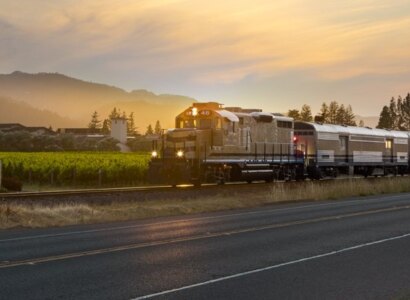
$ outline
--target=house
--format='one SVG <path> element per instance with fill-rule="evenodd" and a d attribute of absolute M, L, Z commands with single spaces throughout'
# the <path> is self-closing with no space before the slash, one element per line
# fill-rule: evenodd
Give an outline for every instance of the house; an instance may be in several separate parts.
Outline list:
<path fill-rule="evenodd" d="M 0 132 L 18 132 L 23 131 L 38 135 L 43 135 L 47 134 L 48 135 L 52 135 L 57 134 L 51 129 L 46 127 L 38 126 L 25 126 L 21 124 L 17 123 L 0 123 Z"/>

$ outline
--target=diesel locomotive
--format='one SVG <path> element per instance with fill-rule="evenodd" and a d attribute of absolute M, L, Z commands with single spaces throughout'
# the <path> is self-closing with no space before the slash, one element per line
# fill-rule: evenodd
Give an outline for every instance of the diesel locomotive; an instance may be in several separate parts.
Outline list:
<path fill-rule="evenodd" d="M 351 175 L 355 174 L 370 175 L 403 174 L 409 172 L 409 133 L 396 131 L 301 122 L 280 114 L 263 112 L 259 109 L 245 109 L 238 107 L 226 107 L 215 102 L 194 103 L 175 118 L 175 128 L 166 130 L 159 139 L 153 143 L 153 149 L 148 174 L 148 181 L 152 183 L 172 184 L 191 183 L 197 185 L 208 182 L 224 183 L 230 181 L 248 181 L 263 180 L 268 182 L 276 180 L 290 180 L 319 179 L 330 176 L 335 177 L 342 173 Z"/>

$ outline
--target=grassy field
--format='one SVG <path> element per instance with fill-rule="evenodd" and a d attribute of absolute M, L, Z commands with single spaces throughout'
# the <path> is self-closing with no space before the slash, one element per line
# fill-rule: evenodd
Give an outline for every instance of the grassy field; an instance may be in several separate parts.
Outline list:
<path fill-rule="evenodd" d="M 3 176 L 14 176 L 20 178 L 23 182 L 25 186 L 29 186 L 31 190 L 42 186 L 102 186 L 133 185 L 143 182 L 147 170 L 150 157 L 149 153 L 130 153 L 108 152 L 36 152 L 32 153 L 18 152 L 0 152 L 0 159 L 3 164 Z"/>
<path fill-rule="evenodd" d="M 262 189 L 260 193 L 251 192 L 245 193 L 239 188 L 235 193 L 231 189 L 227 192 L 221 192 L 215 195 L 204 196 L 199 193 L 193 193 L 193 197 L 186 199 L 175 198 L 159 199 L 144 201 L 111 202 L 107 204 L 94 204 L 90 203 L 74 204 L 67 203 L 48 206 L 33 203 L 29 205 L 17 204 L 0 204 L 0 228 L 10 228 L 19 226 L 28 227 L 44 227 L 131 220 L 144 218 L 197 213 L 226 210 L 255 207 L 284 202 L 332 200 L 350 197 L 395 193 L 410 192 L 410 177 L 401 177 L 399 178 L 389 178 L 354 180 L 356 179 L 297 183 L 275 183 Z"/>

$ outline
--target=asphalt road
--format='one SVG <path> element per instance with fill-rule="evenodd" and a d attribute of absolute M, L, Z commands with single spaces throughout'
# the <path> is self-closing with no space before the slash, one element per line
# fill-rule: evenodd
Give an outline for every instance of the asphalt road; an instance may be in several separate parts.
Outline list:
<path fill-rule="evenodd" d="M 263 207 L 258 209 L 155 219 L 123 223 L 105 224 L 34 230 L 18 230 L 0 231 L 0 299 L 137 299 L 141 298 L 166 299 L 410 299 L 410 194 L 371 197 L 333 202 L 322 202 Z"/>

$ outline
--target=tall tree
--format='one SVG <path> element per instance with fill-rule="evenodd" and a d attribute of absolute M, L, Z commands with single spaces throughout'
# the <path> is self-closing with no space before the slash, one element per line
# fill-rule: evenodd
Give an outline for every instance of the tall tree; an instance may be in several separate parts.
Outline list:
<path fill-rule="evenodd" d="M 345 108 L 345 112 L 343 120 L 344 121 L 343 124 L 351 126 L 357 126 L 355 119 L 356 117 L 354 113 L 353 112 L 351 105 L 348 105 L 346 109 Z"/>
<path fill-rule="evenodd" d="M 402 124 L 401 124 L 403 129 L 406 130 L 410 130 L 410 94 L 408 94 L 401 102 L 401 109 L 400 109 Z"/>
<path fill-rule="evenodd" d="M 346 112 L 344 104 L 341 104 L 338 108 L 336 112 L 336 115 L 335 120 L 333 124 L 347 125 L 345 123 L 346 116 Z"/>
<path fill-rule="evenodd" d="M 387 111 L 384 112 L 384 114 L 389 113 L 389 117 L 390 121 L 389 120 L 390 127 L 386 127 L 384 128 L 393 129 L 398 129 L 399 124 L 398 119 L 399 119 L 396 101 L 394 97 L 392 97 Z M 383 108 L 384 110 L 384 107 Z M 383 110 L 382 111 L 383 113 Z M 385 116 L 386 118 L 386 115 Z"/>
<path fill-rule="evenodd" d="M 331 101 L 329 105 L 329 123 L 332 124 L 337 124 L 337 114 L 339 107 L 338 103 L 335 101 Z"/>
<path fill-rule="evenodd" d="M 400 130 L 405 130 L 404 118 L 403 105 L 403 100 L 401 96 L 398 96 L 396 107 L 397 111 L 396 124 L 395 129 Z"/>
<path fill-rule="evenodd" d="M 136 130 L 134 116 L 134 114 L 135 113 L 131 112 L 128 117 L 127 120 L 127 133 L 130 135 L 134 135 L 136 134 Z"/>
<path fill-rule="evenodd" d="M 153 129 L 151 124 L 150 123 L 147 127 L 147 129 L 145 135 L 153 135 L 154 133 Z"/>
<path fill-rule="evenodd" d="M 161 126 L 159 120 L 157 120 L 154 128 L 154 132 L 156 135 L 160 135 L 161 133 Z"/>
<path fill-rule="evenodd" d="M 320 113 L 320 118 L 321 118 L 323 123 L 330 123 L 329 114 L 329 108 L 328 106 L 324 101 L 321 106 Z"/>
<path fill-rule="evenodd" d="M 392 115 L 390 110 L 388 106 L 385 105 L 383 108 L 381 113 L 380 114 L 378 125 L 377 124 L 376 128 L 385 129 L 392 129 L 394 125 L 394 120 L 392 119 Z"/>
<path fill-rule="evenodd" d="M 313 120 L 311 109 L 309 105 L 304 104 L 301 109 L 300 116 L 300 120 L 308 122 L 312 122 Z"/>
<path fill-rule="evenodd" d="M 103 134 L 109 134 L 110 132 L 110 120 L 108 119 L 104 119 L 102 127 L 102 130 L 101 130 Z"/>
<path fill-rule="evenodd" d="M 299 110 L 295 109 L 292 109 L 288 111 L 287 116 L 293 118 L 295 120 L 300 120 L 300 114 Z"/>
<path fill-rule="evenodd" d="M 120 115 L 120 110 L 115 107 L 114 107 L 109 116 L 109 119 L 118 118 L 122 115 Z"/>
<path fill-rule="evenodd" d="M 94 112 L 91 117 L 91 120 L 88 126 L 88 128 L 92 131 L 96 131 L 96 130 L 101 128 L 101 121 L 99 120 L 99 116 L 97 112 L 98 111 L 94 111 Z"/>

